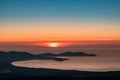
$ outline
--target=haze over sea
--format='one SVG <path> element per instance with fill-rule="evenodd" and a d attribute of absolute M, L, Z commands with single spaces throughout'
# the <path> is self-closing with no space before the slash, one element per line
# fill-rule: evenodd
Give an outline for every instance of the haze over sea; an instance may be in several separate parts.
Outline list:
<path fill-rule="evenodd" d="M 98 56 L 90 57 L 92 56 L 87 56 L 69 57 L 70 60 L 68 60 L 60 62 L 55 61 L 51 60 L 37 60 L 19 61 L 13 62 L 12 64 L 16 66 L 30 67 L 35 68 L 47 68 L 58 69 L 75 70 L 92 71 L 105 71 L 120 70 L 120 45 L 119 47 L 120 43 L 119 41 L 108 41 L 106 45 L 106 41 L 104 45 L 104 41 L 98 41 L 97 44 L 91 43 L 93 42 L 86 41 L 83 42 L 66 42 L 62 43 L 65 45 L 66 44 L 70 46 L 53 47 L 45 46 L 41 46 L 40 44 L 46 43 L 44 42 L 37 42 L 38 45 L 30 45 L 32 43 L 23 43 L 28 45 L 22 45 L 22 43 L 9 43 L 9 45 L 5 45 L 5 43 L 1 43 L 0 48 L 1 51 L 16 51 L 25 52 L 29 52 L 33 54 L 49 53 L 53 53 L 56 54 L 69 51 L 70 52 L 80 52 L 78 51 L 84 52 L 90 54 L 95 54 Z M 91 45 L 85 45 L 86 43 Z M 34 44 L 36 44 L 35 42 Z M 74 43 L 74 45 L 72 44 Z M 12 44 L 14 45 L 11 45 Z"/>

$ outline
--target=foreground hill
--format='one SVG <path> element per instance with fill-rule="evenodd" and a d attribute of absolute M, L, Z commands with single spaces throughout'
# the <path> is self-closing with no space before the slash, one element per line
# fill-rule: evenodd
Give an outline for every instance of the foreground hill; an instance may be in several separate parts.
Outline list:
<path fill-rule="evenodd" d="M 67 70 L 51 69 L 40 68 L 36 69 L 34 68 L 30 68 L 16 67 L 14 66 L 8 69 L 7 68 L 4 70 L 0 72 L 0 80 L 65 80 L 63 79 L 68 80 L 120 80 L 120 71 L 116 71 L 102 72 L 93 72 L 83 71 Z"/>

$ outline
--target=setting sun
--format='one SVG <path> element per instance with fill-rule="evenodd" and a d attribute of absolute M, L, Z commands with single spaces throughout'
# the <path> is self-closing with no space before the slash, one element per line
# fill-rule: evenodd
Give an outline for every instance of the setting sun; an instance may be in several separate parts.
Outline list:
<path fill-rule="evenodd" d="M 51 47 L 59 47 L 60 45 L 60 43 L 48 43 L 48 46 Z"/>

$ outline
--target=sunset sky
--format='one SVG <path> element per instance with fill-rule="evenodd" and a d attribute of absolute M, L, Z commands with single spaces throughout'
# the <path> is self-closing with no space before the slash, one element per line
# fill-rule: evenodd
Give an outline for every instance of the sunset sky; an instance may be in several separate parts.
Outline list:
<path fill-rule="evenodd" d="M 0 0 L 0 42 L 25 42 L 44 41 L 70 41 L 89 40 L 120 40 L 120 0 Z"/>

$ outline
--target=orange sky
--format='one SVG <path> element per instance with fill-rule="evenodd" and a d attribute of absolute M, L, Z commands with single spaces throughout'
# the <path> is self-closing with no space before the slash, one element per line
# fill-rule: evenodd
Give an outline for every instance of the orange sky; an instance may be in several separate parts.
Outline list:
<path fill-rule="evenodd" d="M 119 23 L 109 22 L 74 22 L 70 21 L 68 22 L 58 21 L 54 22 L 50 21 L 46 22 L 36 22 L 32 21 L 34 22 L 4 22 L 0 23 L 1 28 L 0 29 L 0 42 L 22 42 L 45 41 L 71 41 L 88 40 L 120 40 L 120 25 Z"/>

